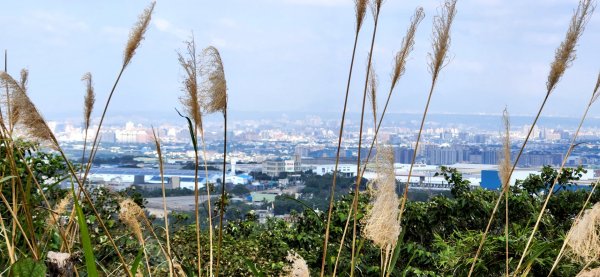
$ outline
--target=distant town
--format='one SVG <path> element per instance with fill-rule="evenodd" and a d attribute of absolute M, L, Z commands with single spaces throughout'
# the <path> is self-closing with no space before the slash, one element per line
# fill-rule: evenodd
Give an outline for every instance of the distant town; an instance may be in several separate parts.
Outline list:
<path fill-rule="evenodd" d="M 299 173 L 308 172 L 321 176 L 334 173 L 339 127 L 337 120 L 326 120 L 316 116 L 308 116 L 303 119 L 247 120 L 234 122 L 228 133 L 227 175 L 225 181 L 229 187 L 242 186 L 249 191 L 246 196 L 236 199 L 250 204 L 254 202 L 267 203 L 274 201 L 275 197 L 284 193 L 299 194 L 303 184 Z M 146 190 L 160 189 L 163 180 L 168 188 L 194 188 L 194 174 L 193 167 L 194 153 L 187 126 L 183 124 L 163 124 L 155 127 L 163 144 L 164 180 L 159 177 L 157 154 L 152 138 L 151 126 L 129 121 L 119 125 L 107 126 L 100 133 L 100 146 L 96 155 L 89 180 L 93 184 L 119 190 L 132 186 Z M 454 122 L 433 122 L 434 128 L 426 128 L 417 157 L 413 176 L 410 181 L 412 190 L 437 191 L 449 190 L 445 180 L 435 174 L 441 165 L 457 168 L 472 185 L 492 189 L 500 187 L 497 169 L 502 147 L 498 124 L 492 126 L 464 129 L 462 124 Z M 514 174 L 511 182 L 539 172 L 544 165 L 560 166 L 576 126 L 563 125 L 556 128 L 536 127 Z M 407 181 L 408 170 L 415 150 L 412 146 L 416 138 L 416 129 L 408 121 L 382 126 L 377 141 L 394 146 L 397 180 L 403 183 Z M 581 130 L 575 149 L 565 165 L 570 167 L 583 166 L 587 171 L 579 182 L 583 185 L 593 182 L 600 174 L 600 129 L 594 127 Z M 221 184 L 222 156 L 222 127 L 215 123 L 208 123 L 205 132 L 208 175 L 202 169 L 198 179 L 199 187 L 204 187 L 206 183 Z M 357 176 L 358 130 L 357 122 L 350 122 L 344 134 L 337 173 L 345 177 Z M 51 127 L 72 159 L 80 162 L 82 156 L 84 133 L 79 125 L 67 122 L 51 122 Z M 524 124 L 511 129 L 513 157 L 518 150 L 530 126 Z M 363 162 L 368 155 L 375 128 L 366 125 L 361 155 Z M 178 200 L 170 204 L 171 210 L 193 210 L 193 201 Z M 368 179 L 375 176 L 368 165 L 364 178 Z"/>

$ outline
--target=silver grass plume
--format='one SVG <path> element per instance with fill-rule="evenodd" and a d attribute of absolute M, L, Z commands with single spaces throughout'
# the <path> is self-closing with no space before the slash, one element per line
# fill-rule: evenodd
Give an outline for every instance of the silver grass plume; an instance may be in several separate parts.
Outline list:
<path fill-rule="evenodd" d="M 594 88 L 592 96 L 591 104 L 590 105 L 592 104 L 597 100 L 599 95 L 600 95 L 598 92 L 599 92 L 600 84 L 600 71 L 597 78 L 597 81 Z"/>
<path fill-rule="evenodd" d="M 377 174 L 373 184 L 374 192 L 372 199 L 372 207 L 367 214 L 366 219 L 366 224 L 364 228 L 364 233 L 365 237 L 373 241 L 380 249 L 384 250 L 393 249 L 397 242 L 398 236 L 400 232 L 399 211 L 399 200 L 396 191 L 396 185 L 393 148 L 382 146 L 377 150 L 376 171 Z"/>
<path fill-rule="evenodd" d="M 123 57 L 123 67 L 125 67 L 129 64 L 141 42 L 144 38 L 144 35 L 148 28 L 151 18 L 152 13 L 155 6 L 156 2 L 152 2 L 142 13 L 139 17 L 137 22 L 131 30 L 130 32 L 128 41 L 126 45 Z"/>
<path fill-rule="evenodd" d="M 422 6 L 416 9 L 415 13 L 412 18 L 411 23 L 407 31 L 406 36 L 402 40 L 402 46 L 400 50 L 396 54 L 394 60 L 394 67 L 391 76 L 391 90 L 393 90 L 398 82 L 398 81 L 405 71 L 406 62 L 410 53 L 412 52 L 415 41 L 414 41 L 417 28 L 419 24 L 423 19 L 425 15 Z"/>
<path fill-rule="evenodd" d="M 57 140 L 44 119 L 26 93 L 26 87 L 28 76 L 28 71 L 24 69 L 21 72 L 21 81 L 19 82 L 15 81 L 7 72 L 0 72 L 0 80 L 3 85 L 7 86 L 12 93 L 12 109 L 18 111 L 18 121 L 25 129 L 28 135 L 33 139 L 37 140 L 42 143 L 48 144 L 52 147 L 56 149 L 58 148 Z"/>
<path fill-rule="evenodd" d="M 432 45 L 433 49 L 433 53 L 429 53 L 429 70 L 432 75 L 433 84 L 437 79 L 440 71 L 448 61 L 447 53 L 450 46 L 451 40 L 450 32 L 452 23 L 455 15 L 456 15 L 456 0 L 446 1 L 440 15 L 437 15 L 434 19 L 433 41 Z"/>
<path fill-rule="evenodd" d="M 555 58 L 550 67 L 550 71 L 546 85 L 547 85 L 547 94 L 550 94 L 554 89 L 568 67 L 569 67 L 576 57 L 575 52 L 575 47 L 585 28 L 586 24 L 594 10 L 592 3 L 593 0 L 583 0 L 580 1 L 577 9 L 573 15 L 565 38 L 555 52 Z"/>
<path fill-rule="evenodd" d="M 293 251 L 288 251 L 286 259 L 289 264 L 284 267 L 283 270 L 286 274 L 282 276 L 289 277 L 310 277 L 310 272 L 308 266 L 306 262 L 300 255 Z"/>
<path fill-rule="evenodd" d="M 368 95 L 367 93 L 372 110 L 374 122 L 374 131 L 377 127 L 377 97 L 378 79 L 372 64 L 368 66 L 371 68 L 367 71 L 369 71 L 368 90 Z"/>
<path fill-rule="evenodd" d="M 503 185 L 510 185 L 509 181 L 512 165 L 511 158 L 511 154 L 510 127 L 510 123 L 509 114 L 507 110 L 508 109 L 504 109 L 502 118 L 503 122 L 504 130 L 504 135 L 502 139 L 503 145 L 503 156 L 500 162 L 499 167 L 499 176 L 501 181 Z"/>
<path fill-rule="evenodd" d="M 180 100 L 185 109 L 187 115 L 191 118 L 195 125 L 200 130 L 202 130 L 202 115 L 201 98 L 199 94 L 198 79 L 198 63 L 196 59 L 196 51 L 194 38 L 192 36 L 191 40 L 186 42 L 186 57 L 182 53 L 178 53 L 178 61 L 185 72 L 185 76 L 182 82 L 183 88 L 184 96 L 180 97 Z"/>
<path fill-rule="evenodd" d="M 365 15 L 367 7 L 367 5 L 369 1 L 367 0 L 354 0 L 355 4 L 356 24 L 356 33 L 358 33 L 361 28 Z"/>
<path fill-rule="evenodd" d="M 210 46 L 203 50 L 203 60 L 200 69 L 202 80 L 202 84 L 201 89 L 203 97 L 207 98 L 204 108 L 207 113 L 211 113 L 220 112 L 225 114 L 227 107 L 227 88 L 224 69 L 221 57 L 219 51 L 214 46 Z"/>
<path fill-rule="evenodd" d="M 572 234 L 567 244 L 568 248 L 567 253 L 575 260 L 586 263 L 600 259 L 600 203 L 596 203 L 591 209 L 586 210 L 583 216 L 577 220 L 571 231 Z"/>
<path fill-rule="evenodd" d="M 131 231 L 142 245 L 144 244 L 144 238 L 143 238 L 141 226 L 139 222 L 139 218 L 143 215 L 143 211 L 133 200 L 129 199 L 123 199 L 119 204 L 120 208 L 119 217 L 124 224 L 129 227 Z"/>
<path fill-rule="evenodd" d="M 84 74 L 81 80 L 85 82 L 86 88 L 86 93 L 84 99 L 84 129 L 89 129 L 91 121 L 91 116 L 93 109 L 95 101 L 95 94 L 93 85 L 92 76 L 90 72 L 86 72 L 88 73 Z"/>

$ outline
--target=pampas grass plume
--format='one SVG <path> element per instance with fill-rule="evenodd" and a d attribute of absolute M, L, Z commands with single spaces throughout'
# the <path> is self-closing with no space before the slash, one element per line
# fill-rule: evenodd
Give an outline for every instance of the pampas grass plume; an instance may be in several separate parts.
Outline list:
<path fill-rule="evenodd" d="M 599 95 L 600 95 L 598 92 L 599 92 L 600 84 L 600 71 L 597 78 L 597 81 L 594 88 L 592 96 L 592 99 L 590 103 L 592 103 L 592 104 L 597 100 Z"/>
<path fill-rule="evenodd" d="M 511 160 L 511 153 L 510 149 L 511 145 L 510 138 L 510 122 L 509 115 L 507 109 L 503 110 L 503 115 L 504 135 L 502 140 L 503 142 L 503 156 L 501 161 L 499 165 L 499 176 L 503 186 L 505 185 L 507 186 L 511 184 L 509 184 L 510 178 L 512 165 Z"/>
<path fill-rule="evenodd" d="M 180 100 L 186 111 L 187 115 L 191 118 L 198 129 L 202 130 L 202 115 L 199 91 L 198 86 L 198 66 L 196 58 L 196 50 L 193 36 L 191 40 L 186 42 L 187 58 L 182 53 L 178 53 L 178 61 L 185 72 L 185 76 L 183 82 L 183 86 L 184 96 L 180 98 Z"/>
<path fill-rule="evenodd" d="M 139 17 L 138 21 L 135 25 L 130 32 L 128 41 L 126 45 L 123 57 L 123 67 L 128 65 L 135 54 L 136 49 L 138 48 L 142 40 L 144 39 L 144 35 L 149 25 L 151 18 L 152 13 L 155 6 L 156 2 L 152 2 L 142 13 Z"/>
<path fill-rule="evenodd" d="M 227 107 L 227 88 L 224 70 L 222 60 L 219 51 L 214 46 L 208 46 L 203 52 L 204 59 L 201 66 L 201 74 L 203 78 L 203 85 L 202 89 L 204 97 L 208 99 L 205 105 L 205 110 L 209 113 L 220 112 L 225 114 Z"/>
<path fill-rule="evenodd" d="M 293 251 L 288 251 L 288 255 L 287 255 L 286 259 L 290 264 L 283 268 L 285 273 L 284 277 L 310 277 L 310 272 L 308 266 L 305 260 L 298 254 Z"/>
<path fill-rule="evenodd" d="M 92 76 L 90 72 L 86 72 L 83 76 L 81 80 L 85 82 L 86 88 L 86 93 L 84 99 L 84 129 L 88 129 L 90 127 L 91 117 L 91 113 L 92 113 L 95 101 L 95 94 L 93 85 Z"/>
<path fill-rule="evenodd" d="M 573 259 L 585 263 L 596 260 L 600 258 L 600 203 L 596 203 L 591 209 L 586 210 L 584 214 L 574 225 L 571 230 L 572 235 L 567 245 L 568 247 L 568 252 Z"/>
<path fill-rule="evenodd" d="M 57 219 L 65 212 L 67 207 L 71 202 L 72 198 L 72 194 L 68 193 L 67 193 L 65 197 L 60 200 L 55 206 L 52 212 L 51 210 L 50 213 L 46 221 L 48 227 L 52 227 L 58 225 Z"/>
<path fill-rule="evenodd" d="M 18 117 L 19 121 L 25 128 L 28 134 L 32 139 L 37 140 L 42 143 L 46 143 L 55 149 L 58 148 L 57 142 L 53 134 L 45 121 L 35 106 L 26 93 L 26 86 L 28 73 L 27 70 L 21 70 L 21 82 L 19 83 L 8 74 L 5 72 L 0 72 L 0 80 L 2 84 L 8 86 L 12 93 L 12 109 L 18 111 Z"/>
<path fill-rule="evenodd" d="M 415 36 L 417 28 L 420 22 L 421 22 L 425 15 L 422 6 L 416 9 L 415 13 L 412 18 L 411 23 L 409 27 L 405 36 L 402 41 L 402 46 L 400 50 L 396 54 L 394 61 L 394 67 L 392 72 L 391 81 L 391 90 L 393 90 L 401 76 L 404 74 L 407 59 L 410 53 L 413 49 Z"/>
<path fill-rule="evenodd" d="M 368 1 L 369 0 L 354 0 L 355 4 L 356 24 L 356 33 L 358 33 L 361 28 L 365 15 L 367 7 Z"/>
<path fill-rule="evenodd" d="M 373 241 L 379 248 L 384 250 L 393 248 L 396 244 L 400 230 L 400 223 L 398 218 L 399 210 L 399 200 L 396 191 L 396 184 L 394 164 L 394 156 L 392 147 L 382 147 L 378 148 L 377 155 L 376 169 L 377 175 L 374 181 L 374 187 L 375 191 L 373 197 L 371 210 L 367 213 L 364 231 L 365 237 Z"/>
<path fill-rule="evenodd" d="M 119 203 L 120 209 L 119 217 L 123 223 L 129 227 L 131 232 L 135 235 L 139 242 L 143 245 L 144 241 L 142 233 L 141 226 L 138 219 L 143 214 L 143 210 L 131 199 L 124 199 Z"/>
<path fill-rule="evenodd" d="M 576 56 L 575 53 L 575 49 L 578 40 L 582 34 L 585 28 L 585 25 L 589 19 L 594 9 L 592 4 L 592 0 L 581 0 L 572 18 L 565 38 L 555 52 L 555 58 L 550 67 L 550 71 L 546 85 L 547 85 L 547 94 L 551 93 L 568 67 L 569 67 Z"/>
<path fill-rule="evenodd" d="M 433 53 L 429 53 L 429 70 L 432 75 L 433 83 L 437 78 L 440 71 L 446 63 L 448 58 L 447 55 L 451 40 L 450 32 L 452 23 L 456 12 L 456 0 L 450 0 L 446 1 L 442 10 L 441 14 L 434 18 L 433 43 L 432 42 L 433 49 Z"/>
<path fill-rule="evenodd" d="M 600 268 L 596 268 L 588 270 L 582 272 L 577 275 L 577 277 L 596 277 L 600 276 Z"/>

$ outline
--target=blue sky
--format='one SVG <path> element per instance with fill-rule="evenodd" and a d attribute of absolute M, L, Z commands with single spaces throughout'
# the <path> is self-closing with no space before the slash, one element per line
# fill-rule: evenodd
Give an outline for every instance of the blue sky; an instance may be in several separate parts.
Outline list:
<path fill-rule="evenodd" d="M 230 110 L 237 111 L 341 112 L 344 91 L 354 33 L 354 9 L 352 0 L 233 0 L 207 1 L 159 0 L 146 38 L 123 77 L 108 115 L 173 115 L 173 107 L 179 107 L 181 69 L 177 65 L 176 50 L 182 50 L 192 31 L 199 48 L 214 44 L 221 52 L 229 86 Z M 562 40 L 577 0 L 518 1 L 486 0 L 458 0 L 450 51 L 452 60 L 444 70 L 432 100 L 431 113 L 500 113 L 506 105 L 513 114 L 534 114 L 544 95 L 546 76 L 556 48 Z M 104 102 L 121 63 L 123 49 L 131 26 L 148 1 L 58 1 L 8 1 L 0 12 L 0 49 L 9 49 L 9 73 L 16 74 L 23 67 L 30 70 L 30 96 L 49 120 L 80 116 L 84 89 L 80 77 L 87 71 L 93 72 L 98 105 Z M 414 51 L 392 99 L 390 112 L 422 112 L 431 78 L 427 70 L 427 54 L 430 50 L 431 23 L 441 1 L 405 1 L 387 0 L 383 6 L 374 54 L 375 67 L 380 79 L 380 100 L 388 91 L 392 57 L 398 49 L 415 8 L 421 4 L 427 15 L 418 30 Z M 579 116 L 590 95 L 600 68 L 600 17 L 595 13 L 579 43 L 576 60 L 548 102 L 544 115 Z M 368 12 L 361 34 L 349 106 L 350 111 L 359 111 L 369 39 L 372 31 L 372 18 Z M 600 117 L 600 107 L 593 107 L 590 115 Z"/>

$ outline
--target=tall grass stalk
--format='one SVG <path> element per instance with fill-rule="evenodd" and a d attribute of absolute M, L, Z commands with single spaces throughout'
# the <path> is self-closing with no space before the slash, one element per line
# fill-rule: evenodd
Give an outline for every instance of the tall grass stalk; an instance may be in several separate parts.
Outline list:
<path fill-rule="evenodd" d="M 370 47 L 367 64 L 368 64 L 365 80 L 363 92 L 360 124 L 359 131 L 359 137 L 357 159 L 357 171 L 361 166 L 361 151 L 363 131 L 365 109 L 370 72 L 372 61 L 373 51 L 377 30 L 380 11 L 383 1 L 381 0 L 375 0 L 369 4 L 374 18 L 374 24 Z M 353 230 L 352 237 L 351 252 L 350 275 L 354 277 L 356 248 L 357 226 L 358 204 L 361 180 L 361 176 L 357 175 L 355 183 L 354 194 L 352 205 Z M 347 220 L 351 220 L 349 216 Z M 343 244 L 342 240 L 341 244 Z"/>
<path fill-rule="evenodd" d="M 227 143 L 227 104 L 228 100 L 226 79 L 222 59 L 218 49 L 212 46 L 208 46 L 203 52 L 204 60 L 202 64 L 201 71 L 203 78 L 202 92 L 207 97 L 208 101 L 205 107 L 207 113 L 214 113 L 218 112 L 222 114 L 224 122 L 223 133 L 223 158 L 222 171 L 220 205 L 218 238 L 215 276 L 219 276 L 219 266 L 221 255 L 221 251 L 223 232 L 223 219 L 225 210 L 226 194 L 225 190 L 226 184 Z"/>
<path fill-rule="evenodd" d="M 510 149 L 511 145 L 510 134 L 510 121 L 508 112 L 506 107 L 503 112 L 503 116 L 504 136 L 502 140 L 503 142 L 503 157 L 499 165 L 499 176 L 502 183 L 506 186 L 510 186 L 510 180 L 511 153 Z M 505 191 L 505 258 L 505 275 L 508 277 L 509 273 L 509 207 L 508 203 L 509 189 L 508 187 L 504 189 Z"/>
<path fill-rule="evenodd" d="M 508 179 L 511 177 L 521 156 L 533 130 L 549 97 L 554 90 L 566 70 L 575 58 L 575 49 L 578 39 L 581 35 L 585 26 L 593 9 L 591 4 L 591 0 L 581 0 L 579 5 L 573 16 L 565 39 L 557 49 L 555 55 L 555 59 L 551 64 L 546 85 L 546 93 L 531 126 L 521 147 L 513 163 Z M 468 276 L 472 275 L 476 263 L 492 223 L 502 197 L 499 196 L 492 211 L 485 230 L 482 236 L 477 250 L 472 262 Z M 516 274 L 523 260 L 522 257 L 514 273 Z M 503 185 L 501 194 L 509 186 Z"/>
<path fill-rule="evenodd" d="M 548 203 L 551 196 L 553 195 L 554 189 L 559 179 L 563 173 L 563 170 L 568 159 L 570 155 L 575 147 L 577 138 L 581 128 L 587 116 L 588 112 L 590 108 L 598 97 L 598 88 L 600 80 L 600 74 L 599 78 L 596 84 L 593 92 L 589 101 L 586 106 L 585 110 L 581 118 L 578 126 L 572 138 L 568 149 L 561 163 L 558 173 L 554 179 L 549 189 L 545 200 L 541 208 L 535 224 L 533 228 L 532 232 L 524 249 L 518 266 L 516 272 L 517 272 L 523 260 L 527 255 L 530 246 L 541 221 L 541 218 L 545 212 Z"/>
<path fill-rule="evenodd" d="M 166 200 L 166 195 L 164 178 L 164 174 L 163 159 L 162 155 L 160 139 L 156 132 L 154 128 L 152 128 L 153 137 L 155 144 L 158 157 L 160 177 L 161 177 L 161 184 L 163 204 L 163 211 L 165 227 L 165 237 L 166 241 L 167 253 L 168 257 L 172 257 L 170 242 L 169 222 L 168 215 Z M 167 261 L 169 268 L 169 276 L 173 277 L 174 275 L 173 265 L 172 258 L 169 258 Z"/>
<path fill-rule="evenodd" d="M 383 120 L 385 116 L 394 90 L 398 82 L 405 72 L 405 66 L 408 58 L 413 49 L 414 44 L 414 40 L 418 26 L 424 17 L 425 15 L 422 7 L 418 7 L 415 12 L 411 20 L 411 23 L 403 40 L 401 49 L 397 52 L 394 58 L 394 68 L 391 75 L 391 84 L 382 113 L 380 114 L 378 122 L 375 129 L 373 139 L 369 148 L 369 151 L 364 163 L 360 174 L 363 176 L 366 170 L 366 166 L 369 162 L 372 155 Z"/>
<path fill-rule="evenodd" d="M 600 182 L 600 178 L 598 178 L 594 183 L 594 184 L 580 211 L 574 219 L 569 230 L 569 231 L 564 239 L 564 241 L 558 254 L 548 275 L 549 276 L 551 276 L 554 271 L 562 258 L 564 254 L 565 249 L 568 244 L 571 237 L 573 233 L 573 228 L 578 221 L 579 220 L 580 220 L 586 209 L 597 187 Z"/>
<path fill-rule="evenodd" d="M 19 109 L 23 116 L 22 122 L 26 130 L 31 137 L 47 144 L 54 149 L 57 150 L 64 160 L 67 166 L 69 172 L 78 184 L 86 200 L 89 204 L 98 220 L 98 222 L 106 233 L 107 237 L 111 243 L 116 253 L 120 259 L 124 267 L 126 268 L 126 263 L 121 254 L 113 239 L 96 209 L 92 200 L 79 177 L 76 171 L 68 158 L 65 154 L 53 133 L 52 133 L 47 124 L 35 106 L 31 101 L 25 92 L 22 86 L 17 83 L 11 76 L 5 73 L 1 73 L 0 75 L 4 81 L 6 81 L 16 94 L 15 96 L 15 107 Z"/>
<path fill-rule="evenodd" d="M 193 34 L 191 38 L 186 44 L 187 58 L 182 54 L 178 52 L 178 59 L 179 63 L 185 72 L 185 76 L 183 80 L 183 86 L 184 96 L 180 98 L 189 120 L 194 124 L 190 127 L 190 133 L 194 150 L 194 203 L 196 239 L 198 276 L 202 276 L 201 253 L 200 227 L 199 208 L 199 156 L 197 142 L 198 132 L 202 132 L 203 128 L 201 104 L 201 96 L 198 87 L 198 63 L 196 57 L 196 49 Z"/>
<path fill-rule="evenodd" d="M 456 0 L 446 0 L 440 14 L 434 17 L 433 38 L 432 46 L 434 52 L 429 54 L 429 70 L 432 76 L 429 93 L 422 117 L 411 163 L 408 174 L 407 181 L 405 185 L 400 206 L 399 219 L 400 225 L 408 196 L 408 189 L 410 185 L 410 180 L 415 162 L 421 137 L 433 92 L 442 68 L 447 64 L 447 56 L 450 43 L 450 32 L 453 20 L 456 13 Z"/>
<path fill-rule="evenodd" d="M 325 268 L 328 252 L 328 244 L 331 220 L 335 194 L 335 190 L 337 178 L 337 174 L 339 163 L 341 145 L 343 136 L 343 132 L 345 124 L 345 119 L 350 86 L 358 39 L 363 20 L 365 15 L 368 2 L 367 0 L 355 0 L 355 11 L 356 21 L 354 41 L 353 47 L 346 85 L 346 89 L 342 114 L 338 136 L 336 155 L 333 178 L 331 187 L 326 226 L 324 237 L 320 276 L 324 277 L 325 272 Z"/>
<path fill-rule="evenodd" d="M 566 236 L 559 252 L 548 275 L 550 276 L 558 264 L 563 255 L 563 253 L 572 233 L 573 232 L 569 231 Z M 599 178 L 594 184 L 591 191 L 583 205 L 581 210 L 573 221 L 572 226 L 574 225 L 577 219 L 581 217 L 589 202 L 596 188 L 600 182 Z M 599 91 L 600 83 L 600 73 L 599 73 L 592 97 L 590 103 L 588 103 L 588 108 L 585 110 L 587 111 L 591 105 L 600 95 Z"/>

